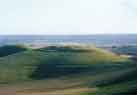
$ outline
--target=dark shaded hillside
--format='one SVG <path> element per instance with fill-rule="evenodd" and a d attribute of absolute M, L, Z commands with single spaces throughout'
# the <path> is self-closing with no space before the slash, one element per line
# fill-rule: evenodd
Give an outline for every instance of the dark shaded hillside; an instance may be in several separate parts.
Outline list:
<path fill-rule="evenodd" d="M 137 95 L 137 65 L 132 66 L 134 67 L 130 67 L 124 70 L 124 69 L 119 70 L 114 72 L 110 72 L 105 74 L 102 73 L 103 77 L 96 77 L 96 81 L 92 82 L 91 81 L 91 86 L 89 87 L 93 87 L 94 84 L 98 89 L 96 92 L 94 92 L 82 94 L 80 95 Z"/>
<path fill-rule="evenodd" d="M 108 95 L 137 95 L 137 68 L 134 68 L 133 70 L 122 75 L 118 77 L 116 75 L 115 77 L 111 79 L 106 81 L 105 85 L 103 81 L 102 84 L 98 87 L 100 87 L 100 91 L 97 91 L 98 94 L 96 95 L 102 95 L 102 93 Z"/>
<path fill-rule="evenodd" d="M 131 46 L 133 45 L 129 46 L 116 46 L 108 47 L 104 47 L 105 49 L 109 50 L 118 54 L 123 54 L 130 55 L 137 56 L 137 46 Z"/>
<path fill-rule="evenodd" d="M 8 45 L 0 47 L 0 57 L 6 56 L 16 53 L 21 52 L 26 50 L 28 49 L 22 46 L 16 45 Z"/>

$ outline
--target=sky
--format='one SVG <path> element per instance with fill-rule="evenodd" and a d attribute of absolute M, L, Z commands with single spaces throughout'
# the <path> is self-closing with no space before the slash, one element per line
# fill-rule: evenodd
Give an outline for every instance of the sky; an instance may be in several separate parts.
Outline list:
<path fill-rule="evenodd" d="M 0 34 L 37 34 L 51 35 L 70 34 L 114 34 L 133 33 L 137 33 L 137 0 L 0 0 Z"/>

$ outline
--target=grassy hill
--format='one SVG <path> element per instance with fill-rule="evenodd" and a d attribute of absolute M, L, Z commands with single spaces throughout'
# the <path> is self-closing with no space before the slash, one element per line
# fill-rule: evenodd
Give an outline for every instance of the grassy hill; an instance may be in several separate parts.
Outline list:
<path fill-rule="evenodd" d="M 16 53 L 21 52 L 27 50 L 27 48 L 21 45 L 8 45 L 4 46 L 1 46 L 0 49 L 0 57 L 6 56 Z"/>
<path fill-rule="evenodd" d="M 110 93 L 115 91 L 120 92 L 116 90 L 118 86 L 122 87 L 122 91 L 127 91 L 124 89 L 131 89 L 130 84 L 132 87 L 134 82 L 136 85 L 136 81 L 137 77 L 135 77 L 137 72 L 136 67 L 136 63 L 135 63 L 126 56 L 117 55 L 108 51 L 94 47 L 88 46 L 51 46 L 47 47 L 38 49 L 28 49 L 24 51 L 17 52 L 13 54 L 6 56 L 0 57 L 0 82 L 1 84 L 18 83 L 26 81 L 32 82 L 32 84 L 36 83 L 32 81 L 39 80 L 38 84 L 42 84 L 36 87 L 34 90 L 41 88 L 43 89 L 43 86 L 46 90 L 46 87 L 42 85 L 45 83 L 40 81 L 45 80 L 49 80 L 53 79 L 58 80 L 62 81 L 63 80 L 59 78 L 64 78 L 65 83 L 61 86 L 64 87 L 67 85 L 71 84 L 76 81 L 80 83 L 77 87 L 85 86 L 89 88 L 92 88 L 97 87 L 99 90 L 94 94 L 98 93 L 101 95 L 100 93 L 108 93 L 106 89 L 110 88 Z M 85 93 L 82 95 L 95 95 L 92 93 Z M 60 87 L 61 84 L 57 84 L 57 88 Z M 49 82 L 49 83 L 48 87 L 53 84 Z M 115 87 L 114 91 L 113 90 Z"/>
<path fill-rule="evenodd" d="M 107 74 L 103 74 L 104 77 L 100 78 L 102 77 L 98 77 L 101 79 L 99 79 L 96 77 L 97 78 L 95 82 L 91 82 L 91 85 L 90 87 L 93 87 L 93 84 L 92 83 L 96 83 L 96 87 L 98 88 L 95 92 L 85 93 L 80 95 L 136 95 L 137 93 L 137 67 L 132 68 L 134 67 L 124 70 L 120 70 L 115 72 L 110 72 L 112 73 L 105 75 Z"/>
<path fill-rule="evenodd" d="M 68 74 L 72 74 L 77 73 L 90 71 L 92 67 L 94 70 L 98 64 L 100 63 L 102 64 L 103 63 L 104 65 L 99 66 L 96 68 L 105 68 L 102 66 L 105 66 L 105 64 L 114 63 L 116 63 L 127 62 L 128 60 L 126 57 L 120 56 L 114 54 L 94 47 L 86 49 L 87 48 L 75 47 L 52 47 L 54 46 L 50 47 L 33 50 L 30 50 L 17 53 L 5 57 L 1 57 L 0 60 L 0 76 L 0 82 L 5 81 L 5 82 L 17 80 L 25 80 L 34 78 L 39 79 L 51 77 L 56 77 Z"/>

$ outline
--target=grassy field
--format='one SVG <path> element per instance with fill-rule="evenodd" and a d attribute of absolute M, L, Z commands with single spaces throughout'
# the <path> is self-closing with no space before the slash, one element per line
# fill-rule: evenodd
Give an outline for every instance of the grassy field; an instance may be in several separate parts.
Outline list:
<path fill-rule="evenodd" d="M 3 89 L 9 89 L 9 92 L 14 93 L 18 95 L 125 95 L 129 95 L 132 93 L 135 95 L 137 94 L 137 67 L 137 63 L 128 58 L 126 55 L 118 55 L 102 49 L 91 46 L 50 46 L 43 48 L 35 49 L 31 49 L 26 47 L 18 46 L 14 46 L 14 51 L 13 53 L 12 48 L 8 46 L 8 50 L 4 49 L 7 53 L 3 56 L 0 57 L 0 90 L 0 94 L 5 93 Z M 2 47 L 0 50 L 4 52 Z"/>

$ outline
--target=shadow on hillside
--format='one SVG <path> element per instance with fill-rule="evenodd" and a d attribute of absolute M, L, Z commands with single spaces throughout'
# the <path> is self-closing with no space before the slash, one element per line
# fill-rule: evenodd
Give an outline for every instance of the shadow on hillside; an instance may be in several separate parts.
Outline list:
<path fill-rule="evenodd" d="M 137 89 L 135 89 L 133 90 L 127 91 L 119 93 L 114 93 L 111 95 L 137 95 Z"/>
<path fill-rule="evenodd" d="M 98 84 L 95 85 L 98 87 L 103 88 L 107 87 L 106 89 L 99 93 L 102 93 L 100 94 L 96 94 L 99 95 L 137 95 L 137 82 L 136 84 L 137 76 L 137 68 L 133 68 L 133 70 L 129 72 L 126 72 L 119 76 L 118 74 L 116 75 L 114 74 L 115 77 L 110 78 L 103 80 L 100 79 L 98 83 Z M 112 90 L 111 94 L 109 91 L 109 90 Z M 125 87 L 125 89 L 121 89 L 123 88 Z M 108 92 L 109 94 L 107 94 Z M 125 84 L 127 85 L 124 85 Z M 106 92 L 103 92 L 104 91 Z"/>
<path fill-rule="evenodd" d="M 90 63 L 92 64 L 86 64 L 82 63 L 80 64 L 76 62 L 73 62 L 69 60 L 62 57 L 55 57 L 51 58 L 47 59 L 49 60 L 43 61 L 42 61 L 32 73 L 32 75 L 30 77 L 33 79 L 39 79 L 52 78 L 64 76 L 69 75 L 79 74 L 86 73 L 90 73 L 92 75 L 99 73 L 112 71 L 115 70 L 119 70 L 119 69 L 124 67 L 122 65 L 118 66 L 115 66 L 115 64 L 108 64 L 102 63 L 94 64 Z"/>
<path fill-rule="evenodd" d="M 13 45 L 8 45 L 0 47 L 0 57 L 8 56 L 8 55 L 20 52 L 25 51 L 27 49 L 25 47 Z"/>
<path fill-rule="evenodd" d="M 58 59 L 50 60 L 49 58 L 48 62 L 42 62 L 42 64 L 39 64 L 36 69 L 32 74 L 30 77 L 33 79 L 42 79 L 49 78 L 58 77 L 62 76 L 75 74 L 78 73 L 87 72 L 92 69 L 91 68 L 91 67 L 86 65 L 74 64 L 69 63 L 69 61 L 65 60 L 61 61 Z"/>
<path fill-rule="evenodd" d="M 69 47 L 65 46 L 67 47 L 55 46 L 47 46 L 49 47 L 38 49 L 36 50 L 44 52 L 46 51 L 47 52 L 53 52 L 51 51 L 56 52 L 74 52 L 72 53 L 77 52 L 79 53 L 80 52 L 91 52 L 91 50 L 87 49 L 77 48 L 79 47 L 75 48 L 77 47 L 73 48 L 74 47 Z"/>
<path fill-rule="evenodd" d="M 101 80 L 101 79 L 98 81 L 96 81 L 96 85 L 100 87 L 102 87 L 115 84 L 117 83 L 126 82 L 132 80 L 137 80 L 137 67 L 135 70 L 135 67 L 132 71 L 128 72 L 126 72 L 120 75 L 118 74 L 113 74 L 110 78 Z M 121 73 L 120 70 L 119 73 Z"/>

